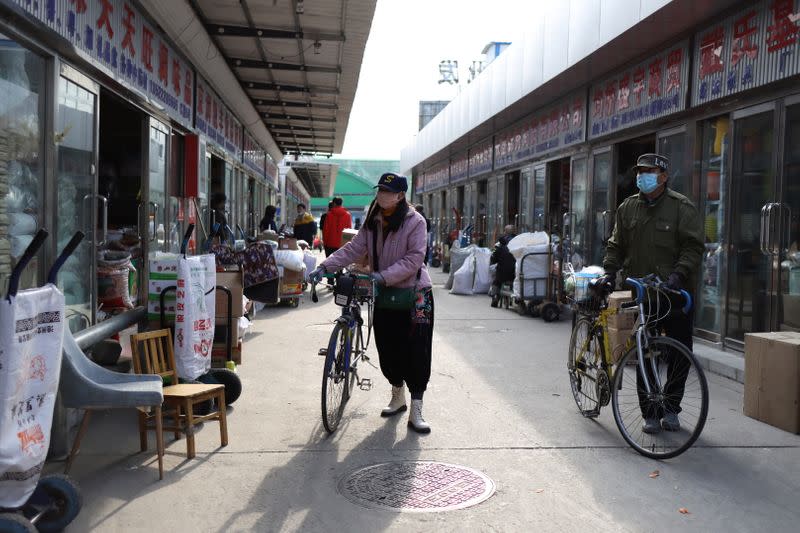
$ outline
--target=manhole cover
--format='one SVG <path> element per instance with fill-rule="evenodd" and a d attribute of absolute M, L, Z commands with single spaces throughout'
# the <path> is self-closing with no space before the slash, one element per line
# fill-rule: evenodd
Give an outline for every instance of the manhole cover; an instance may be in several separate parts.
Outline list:
<path fill-rule="evenodd" d="M 339 490 L 347 499 L 356 504 L 371 508 L 402 512 L 432 512 L 452 510 L 471 506 L 486 500 L 494 493 L 495 487 L 493 481 L 479 471 L 463 466 L 437 462 L 423 461 L 404 461 L 377 464 L 360 469 L 344 477 L 339 484 Z"/>

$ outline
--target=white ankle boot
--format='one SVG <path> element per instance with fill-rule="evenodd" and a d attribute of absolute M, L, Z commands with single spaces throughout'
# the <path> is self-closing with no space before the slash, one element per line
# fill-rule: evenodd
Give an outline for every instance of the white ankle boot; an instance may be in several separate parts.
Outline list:
<path fill-rule="evenodd" d="M 411 399 L 411 410 L 409 415 L 408 426 L 418 433 L 430 433 L 431 429 L 429 424 L 424 419 L 422 416 L 422 411 L 423 401 L 421 400 Z"/>
<path fill-rule="evenodd" d="M 403 386 L 398 387 L 392 386 L 392 393 L 391 400 L 388 406 L 383 409 L 380 416 L 387 417 L 392 416 L 408 409 L 407 408 L 405 393 L 405 387 Z"/>

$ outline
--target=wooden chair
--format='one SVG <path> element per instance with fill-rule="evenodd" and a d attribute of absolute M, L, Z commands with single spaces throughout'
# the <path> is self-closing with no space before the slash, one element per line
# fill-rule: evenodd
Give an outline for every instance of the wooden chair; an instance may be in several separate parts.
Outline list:
<path fill-rule="evenodd" d="M 172 410 L 173 425 L 163 425 L 163 430 L 174 430 L 175 438 L 179 440 L 181 432 L 185 434 L 187 439 L 187 458 L 195 458 L 195 425 L 207 420 L 218 420 L 220 425 L 221 446 L 226 446 L 228 442 L 224 386 L 215 384 L 179 384 L 176 369 L 171 334 L 169 328 L 131 335 L 131 343 L 134 372 L 138 374 L 159 374 L 165 382 L 163 393 L 165 410 Z M 154 416 L 140 411 L 139 419 L 140 444 L 143 451 L 147 449 L 147 435 L 148 423 Z M 200 416 L 194 415 L 194 406 L 212 399 L 216 401 L 216 411 Z"/>

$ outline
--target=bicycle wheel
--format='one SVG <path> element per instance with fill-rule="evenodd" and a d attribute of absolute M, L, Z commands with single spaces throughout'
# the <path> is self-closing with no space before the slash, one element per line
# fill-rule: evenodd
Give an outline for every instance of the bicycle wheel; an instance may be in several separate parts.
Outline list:
<path fill-rule="evenodd" d="M 349 394 L 346 365 L 346 355 L 351 347 L 348 329 L 343 323 L 337 322 L 332 332 L 328 346 L 328 351 L 326 357 L 322 382 L 321 403 L 323 425 L 329 433 L 335 431 L 341 419 L 345 403 Z"/>
<path fill-rule="evenodd" d="M 638 356 L 636 346 L 627 352 L 616 367 L 612 392 L 612 405 L 615 421 L 623 437 L 629 445 L 642 455 L 656 459 L 668 459 L 683 453 L 696 441 L 703 429 L 708 411 L 708 387 L 705 375 L 694 356 L 684 345 L 668 337 L 650 339 L 648 348 L 644 351 L 646 372 L 652 393 L 647 394 L 638 365 Z M 642 429 L 646 417 L 659 421 L 661 428 L 647 433 Z M 679 416 L 679 427 L 670 427 L 663 417 L 672 415 Z"/>
<path fill-rule="evenodd" d="M 590 317 L 582 316 L 577 319 L 571 336 L 568 357 L 568 369 L 572 393 L 579 410 L 583 416 L 590 418 L 598 417 L 603 401 L 603 395 L 607 396 L 608 383 L 606 371 L 602 368 L 603 360 L 599 337 L 593 333 L 594 326 Z"/>
<path fill-rule="evenodd" d="M 354 350 L 352 350 L 350 359 L 351 361 L 349 369 L 347 370 L 348 384 L 348 401 L 357 383 L 357 366 L 360 359 L 360 355 L 364 350 L 362 333 L 360 328 L 356 328 L 356 340 L 354 344 Z"/>

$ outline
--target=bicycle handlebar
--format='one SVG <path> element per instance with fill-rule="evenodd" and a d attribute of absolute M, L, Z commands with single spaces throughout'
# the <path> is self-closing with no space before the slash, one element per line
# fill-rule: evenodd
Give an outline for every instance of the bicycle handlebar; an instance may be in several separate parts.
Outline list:
<path fill-rule="evenodd" d="M 635 305 L 638 305 L 644 301 L 644 292 L 645 288 L 653 288 L 680 295 L 685 299 L 685 304 L 682 309 L 684 314 L 688 314 L 691 310 L 693 305 L 693 301 L 691 296 L 685 289 L 675 290 L 667 287 L 656 275 L 652 274 L 641 278 L 626 278 L 626 283 L 633 285 L 636 290 L 637 294 Z"/>
<path fill-rule="evenodd" d="M 370 280 L 372 279 L 370 275 L 347 272 L 349 273 L 345 274 L 357 280 Z M 311 298 L 313 303 L 318 303 L 319 300 L 317 295 L 316 288 L 317 283 L 311 283 Z M 342 275 L 341 272 L 329 273 L 326 272 L 323 276 L 323 278 L 334 279 L 339 276 Z"/>

